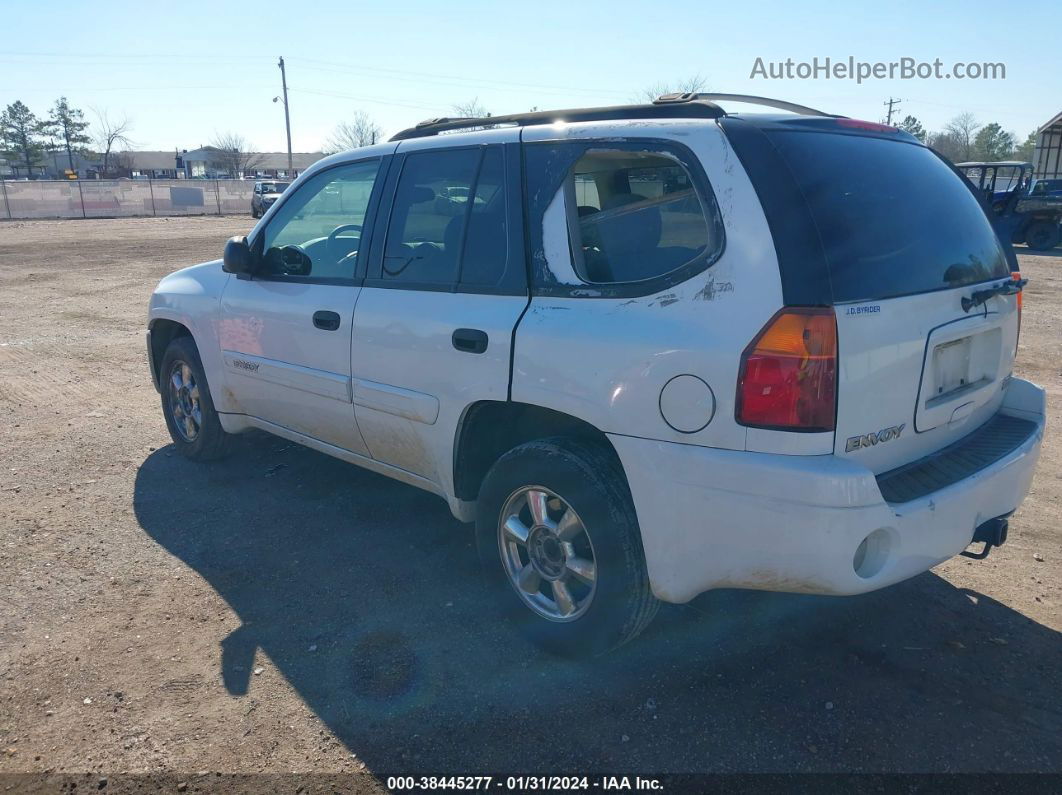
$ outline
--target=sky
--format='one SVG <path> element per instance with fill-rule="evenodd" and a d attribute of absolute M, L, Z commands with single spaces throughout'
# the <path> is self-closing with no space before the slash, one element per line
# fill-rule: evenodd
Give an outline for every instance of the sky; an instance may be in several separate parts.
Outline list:
<path fill-rule="evenodd" d="M 898 117 L 911 114 L 933 131 L 966 110 L 982 123 L 997 122 L 1021 139 L 1062 111 L 1062 46 L 1058 46 L 1062 1 L 1030 0 L 1017 6 L 982 0 L 860 3 L 825 0 L 730 2 L 695 0 L 481 2 L 405 0 L 365 3 L 354 0 L 148 3 L 119 0 L 97 3 L 40 0 L 28 14 L 3 13 L 5 31 L 0 41 L 0 107 L 20 99 L 42 118 L 60 95 L 94 119 L 93 108 L 131 120 L 135 149 L 194 149 L 221 133 L 238 133 L 261 152 L 286 149 L 283 106 L 272 101 L 281 91 L 278 55 L 287 63 L 293 151 L 316 151 L 325 144 L 337 124 L 364 110 L 389 134 L 429 117 L 453 115 L 453 105 L 476 100 L 495 115 L 519 111 L 628 103 L 650 86 L 700 75 L 710 91 L 771 96 L 856 118 L 882 120 L 888 98 L 899 98 Z M 1003 62 L 1006 79 L 794 79 L 753 78 L 755 64 L 816 59 L 874 62 L 941 60 L 945 72 L 955 63 Z"/>

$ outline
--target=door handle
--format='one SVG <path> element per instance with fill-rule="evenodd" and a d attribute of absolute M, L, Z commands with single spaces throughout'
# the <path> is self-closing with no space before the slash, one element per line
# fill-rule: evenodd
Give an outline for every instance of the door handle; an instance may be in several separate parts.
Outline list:
<path fill-rule="evenodd" d="M 459 351 L 480 354 L 486 352 L 488 345 L 488 335 L 482 330 L 466 328 L 459 328 L 453 332 L 452 339 L 452 343 L 454 348 Z"/>
<path fill-rule="evenodd" d="M 320 329 L 330 331 L 336 330 L 340 327 L 341 321 L 340 315 L 335 312 L 322 310 L 313 313 L 313 322 L 314 326 Z"/>

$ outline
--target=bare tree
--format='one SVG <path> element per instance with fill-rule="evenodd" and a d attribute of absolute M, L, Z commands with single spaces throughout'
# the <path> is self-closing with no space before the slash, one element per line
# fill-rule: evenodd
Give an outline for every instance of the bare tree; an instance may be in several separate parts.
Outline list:
<path fill-rule="evenodd" d="M 132 128 L 132 122 L 124 114 L 120 120 L 112 120 L 106 110 L 92 108 L 97 120 L 93 138 L 97 148 L 102 157 L 102 177 L 107 178 L 110 174 L 112 154 L 118 147 L 128 149 L 135 144 L 128 135 Z"/>
<path fill-rule="evenodd" d="M 451 106 L 456 118 L 480 118 L 489 117 L 491 114 L 480 102 L 477 96 L 471 100 L 455 104 Z"/>
<path fill-rule="evenodd" d="M 956 116 L 945 125 L 945 132 L 953 136 L 960 148 L 958 156 L 965 160 L 969 160 L 973 153 L 975 137 L 981 126 L 976 120 L 972 113 L 965 112 Z"/>
<path fill-rule="evenodd" d="M 253 146 L 239 134 L 231 132 L 216 133 L 209 146 L 215 150 L 211 164 L 218 172 L 226 172 L 231 178 L 237 178 L 243 174 L 257 168 L 263 161 L 262 155 L 253 151 Z"/>
<path fill-rule="evenodd" d="M 477 97 L 469 101 L 455 104 L 451 106 L 454 118 L 477 118 L 486 118 L 492 115 L 480 102 Z M 480 125 L 463 128 L 459 131 L 471 131 L 478 130 L 489 129 L 494 125 Z"/>
<path fill-rule="evenodd" d="M 109 163 L 109 173 L 112 177 L 126 177 L 131 176 L 131 172 L 136 168 L 135 157 L 134 153 L 130 151 L 115 151 L 110 154 Z"/>
<path fill-rule="evenodd" d="M 661 81 L 648 86 L 632 99 L 636 102 L 646 101 L 651 102 L 661 95 L 672 93 L 693 93 L 705 91 L 707 87 L 707 81 L 701 74 L 697 73 L 686 78 L 675 82 L 667 82 Z"/>
<path fill-rule="evenodd" d="M 926 143 L 933 149 L 953 163 L 961 162 L 968 159 L 963 153 L 964 151 L 963 144 L 954 133 L 946 132 L 930 132 L 927 136 Z"/>
<path fill-rule="evenodd" d="M 350 122 L 341 122 L 335 129 L 330 139 L 326 142 L 325 149 L 326 153 L 332 153 L 344 151 L 374 144 L 382 138 L 382 131 L 379 125 L 374 122 L 366 112 L 359 110 L 354 112 Z"/>

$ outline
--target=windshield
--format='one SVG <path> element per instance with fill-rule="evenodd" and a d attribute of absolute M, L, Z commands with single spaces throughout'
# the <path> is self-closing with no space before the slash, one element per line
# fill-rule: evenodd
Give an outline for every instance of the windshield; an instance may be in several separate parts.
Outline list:
<path fill-rule="evenodd" d="M 1010 275 L 1003 250 L 983 209 L 962 178 L 928 148 L 904 142 L 866 136 L 784 130 L 770 133 L 771 141 L 784 158 L 806 200 L 826 258 L 835 303 L 885 298 L 954 288 Z"/>
<path fill-rule="evenodd" d="M 278 182 L 274 183 L 263 183 L 262 188 L 262 193 L 282 193 L 287 188 L 290 183 L 282 182 Z"/>

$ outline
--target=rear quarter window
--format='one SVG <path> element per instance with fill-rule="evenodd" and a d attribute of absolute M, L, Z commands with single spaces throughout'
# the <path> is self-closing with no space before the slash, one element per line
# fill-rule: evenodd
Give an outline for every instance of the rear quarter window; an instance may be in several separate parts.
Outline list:
<path fill-rule="evenodd" d="M 723 248 L 722 224 L 713 194 L 692 154 L 676 143 L 645 141 L 572 142 L 532 144 L 525 147 L 525 167 L 532 268 L 536 290 L 541 294 L 608 297 L 650 294 L 691 277 L 715 262 Z"/>

